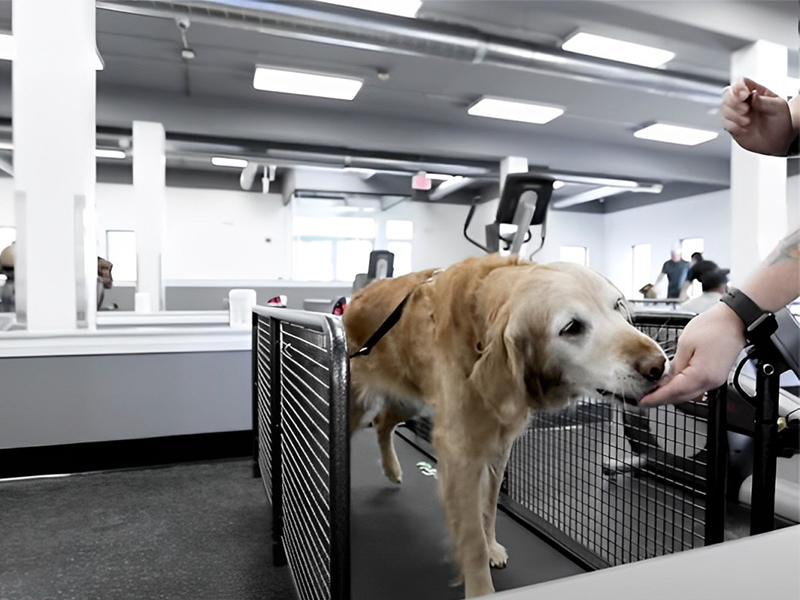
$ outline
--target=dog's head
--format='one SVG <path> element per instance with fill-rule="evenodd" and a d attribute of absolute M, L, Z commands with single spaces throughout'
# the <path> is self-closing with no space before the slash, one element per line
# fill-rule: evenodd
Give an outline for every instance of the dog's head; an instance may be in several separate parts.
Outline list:
<path fill-rule="evenodd" d="M 470 377 L 484 397 L 504 392 L 523 397 L 532 408 L 559 408 L 577 396 L 594 396 L 611 393 L 633 404 L 654 387 L 666 370 L 667 359 L 659 345 L 631 325 L 629 309 L 621 293 L 608 280 L 591 269 L 568 263 L 551 264 L 499 269 L 486 278 L 478 296 L 477 308 L 483 315 L 483 329 L 479 328 L 477 347 L 478 358 Z"/>

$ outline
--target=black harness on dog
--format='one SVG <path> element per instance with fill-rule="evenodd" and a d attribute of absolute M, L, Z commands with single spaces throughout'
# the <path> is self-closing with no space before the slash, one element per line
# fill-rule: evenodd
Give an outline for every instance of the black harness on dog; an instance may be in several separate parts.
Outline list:
<path fill-rule="evenodd" d="M 402 315 L 403 310 L 409 298 L 417 288 L 415 287 L 399 304 L 358 351 L 350 355 L 351 358 L 368 355 L 372 349 L 397 323 Z"/>

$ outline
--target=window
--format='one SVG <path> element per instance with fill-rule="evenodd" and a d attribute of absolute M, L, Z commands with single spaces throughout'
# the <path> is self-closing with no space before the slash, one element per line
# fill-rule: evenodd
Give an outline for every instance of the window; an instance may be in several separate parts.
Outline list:
<path fill-rule="evenodd" d="M 588 266 L 588 252 L 586 247 L 576 246 L 560 246 L 560 261 L 579 264 L 584 266 Z"/>
<path fill-rule="evenodd" d="M 689 263 L 691 260 L 691 255 L 696 252 L 702 253 L 704 250 L 704 238 L 687 238 L 681 240 L 681 258 Z"/>
<path fill-rule="evenodd" d="M 303 281 L 339 281 L 352 282 L 357 274 L 366 272 L 369 264 L 369 254 L 373 250 L 377 229 L 375 219 L 360 217 L 335 217 L 295 216 L 293 223 L 293 247 L 294 280 Z"/>
<path fill-rule="evenodd" d="M 652 283 L 651 262 L 651 244 L 637 244 L 632 247 L 632 289 L 629 298 L 637 297 L 638 292 L 645 284 Z"/>
<path fill-rule="evenodd" d="M 0 252 L 8 246 L 15 242 L 17 237 L 16 232 L 16 228 L 8 226 L 0 226 Z"/>
<path fill-rule="evenodd" d="M 113 268 L 112 272 L 114 280 L 118 282 L 135 282 L 137 279 L 137 260 L 136 235 L 134 231 L 116 230 L 107 230 L 106 237 L 107 259 L 113 264 Z"/>
<path fill-rule="evenodd" d="M 386 228 L 387 250 L 394 254 L 393 274 L 395 278 L 412 272 L 412 245 L 411 241 L 413 237 L 413 222 L 408 220 L 386 220 Z"/>
<path fill-rule="evenodd" d="M 0 253 L 2 251 L 16 241 L 16 228 L 8 226 L 0 226 Z M 0 286 L 1 288 L 6 279 L 5 275 L 0 275 Z"/>

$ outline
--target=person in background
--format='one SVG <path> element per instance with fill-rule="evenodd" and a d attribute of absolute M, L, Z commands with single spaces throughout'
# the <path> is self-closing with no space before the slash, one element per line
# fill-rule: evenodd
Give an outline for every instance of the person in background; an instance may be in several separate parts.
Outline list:
<path fill-rule="evenodd" d="M 729 269 L 717 269 L 704 273 L 701 278 L 703 294 L 699 296 L 686 301 L 678 306 L 678 310 L 685 312 L 689 312 L 699 314 L 716 305 L 727 290 L 728 277 Z"/>
<path fill-rule="evenodd" d="M 105 290 L 113 288 L 113 279 L 112 274 L 113 264 L 109 261 L 101 257 L 97 257 L 97 309 L 100 310 L 104 299 Z"/>
<path fill-rule="evenodd" d="M 682 302 L 688 299 L 688 293 L 693 281 L 698 281 L 702 283 L 702 278 L 705 274 L 719 269 L 718 265 L 712 261 L 704 259 L 702 253 L 696 252 L 691 255 L 691 265 L 687 273 L 686 278 L 681 287 L 679 298 Z"/>
<path fill-rule="evenodd" d="M 668 289 L 667 298 L 678 298 L 679 296 L 689 268 L 689 263 L 682 259 L 679 246 L 675 245 L 671 250 L 670 259 L 663 264 L 661 271 L 653 285 L 656 288 L 666 275 L 668 282 Z"/>
<path fill-rule="evenodd" d="M 0 253 L 0 274 L 5 275 L 6 279 L 5 283 L 0 291 L 0 312 L 15 312 L 15 270 L 16 246 L 13 242 Z"/>
<path fill-rule="evenodd" d="M 658 389 L 642 398 L 639 404 L 645 406 L 684 402 L 698 397 L 703 393 L 724 383 L 736 359 L 746 342 L 744 323 L 737 313 L 725 303 L 721 302 L 690 321 L 679 339 L 675 356 L 670 366 L 669 375 Z M 735 82 L 724 90 L 721 110 L 725 128 L 742 148 L 758 153 L 778 156 L 797 155 L 800 130 L 800 95 L 788 102 L 754 81 L 745 78 Z M 772 253 L 741 286 L 740 290 L 762 310 L 775 312 L 800 296 L 800 228 L 781 241 Z"/>

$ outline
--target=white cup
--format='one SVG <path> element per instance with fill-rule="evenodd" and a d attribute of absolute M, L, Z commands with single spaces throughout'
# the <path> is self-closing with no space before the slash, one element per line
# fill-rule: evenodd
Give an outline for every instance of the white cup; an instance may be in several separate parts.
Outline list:
<path fill-rule="evenodd" d="M 248 328 L 252 326 L 252 309 L 256 304 L 256 291 L 252 289 L 232 289 L 229 293 L 229 323 L 232 328 Z"/>

